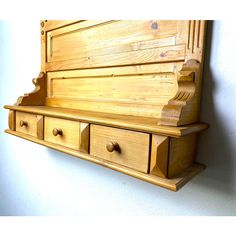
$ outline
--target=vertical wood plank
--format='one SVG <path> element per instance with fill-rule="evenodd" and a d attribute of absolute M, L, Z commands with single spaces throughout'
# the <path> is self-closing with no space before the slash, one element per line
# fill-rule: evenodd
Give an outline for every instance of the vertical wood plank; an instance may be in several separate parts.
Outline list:
<path fill-rule="evenodd" d="M 40 31 L 41 35 L 41 72 L 46 72 L 46 66 L 45 68 L 46 62 L 46 34 L 45 25 L 46 21 L 42 21 L 40 22 L 41 28 L 41 33 Z"/>

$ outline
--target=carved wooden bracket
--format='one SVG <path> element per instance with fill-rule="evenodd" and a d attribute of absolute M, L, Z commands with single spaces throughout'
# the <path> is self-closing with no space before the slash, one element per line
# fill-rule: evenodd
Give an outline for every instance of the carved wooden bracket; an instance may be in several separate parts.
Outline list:
<path fill-rule="evenodd" d="M 180 126 L 192 123 L 197 121 L 197 116 L 198 112 L 197 107 L 193 104 L 197 104 L 195 100 L 199 98 L 199 94 L 197 91 L 198 84 L 200 81 L 198 77 L 199 76 L 197 72 L 199 69 L 199 63 L 195 60 L 189 60 L 183 65 L 181 71 L 176 72 L 178 89 L 174 97 L 170 100 L 169 100 L 168 104 L 163 107 L 160 120 L 159 119 L 158 125 Z"/>
<path fill-rule="evenodd" d="M 15 105 L 22 106 L 30 106 L 45 105 L 46 91 L 46 74 L 42 72 L 41 71 L 38 77 L 33 79 L 32 81 L 35 86 L 35 88 L 32 92 L 18 98 L 16 103 L 15 104 Z"/>

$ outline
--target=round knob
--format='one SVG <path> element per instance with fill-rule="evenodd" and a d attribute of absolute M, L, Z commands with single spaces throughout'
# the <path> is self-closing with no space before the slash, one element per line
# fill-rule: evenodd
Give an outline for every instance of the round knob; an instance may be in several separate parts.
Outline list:
<path fill-rule="evenodd" d="M 61 135 L 62 135 L 62 129 L 58 128 L 54 128 L 52 132 L 54 136 Z"/>
<path fill-rule="evenodd" d="M 106 144 L 106 148 L 108 152 L 119 151 L 120 151 L 120 148 L 118 143 L 116 142 L 109 142 Z"/>
<path fill-rule="evenodd" d="M 25 121 L 21 120 L 20 121 L 20 125 L 21 127 L 26 126 L 29 124 Z"/>

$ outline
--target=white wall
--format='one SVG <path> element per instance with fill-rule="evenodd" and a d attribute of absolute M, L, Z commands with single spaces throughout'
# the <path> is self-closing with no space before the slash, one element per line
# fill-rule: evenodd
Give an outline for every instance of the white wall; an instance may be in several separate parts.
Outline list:
<path fill-rule="evenodd" d="M 236 147 L 235 143 L 236 137 L 236 68 L 235 64 L 236 50 L 236 30 L 233 21 L 226 22 L 218 21 L 208 28 L 208 42 L 202 105 L 201 120 L 209 123 L 211 128 L 200 136 L 200 144 L 198 148 L 197 161 L 207 164 L 207 169 L 196 177 L 177 193 L 169 191 L 125 175 L 71 156 L 60 153 L 22 139 L 8 135 L 3 132 L 7 127 L 7 118 L 8 112 L 1 107 L 5 104 L 13 104 L 19 96 L 34 89 L 30 79 L 37 76 L 40 69 L 40 35 L 38 21 L 25 21 L 22 29 L 22 22 L 2 22 L 0 24 L 0 152 L 0 215 L 236 215 Z"/>

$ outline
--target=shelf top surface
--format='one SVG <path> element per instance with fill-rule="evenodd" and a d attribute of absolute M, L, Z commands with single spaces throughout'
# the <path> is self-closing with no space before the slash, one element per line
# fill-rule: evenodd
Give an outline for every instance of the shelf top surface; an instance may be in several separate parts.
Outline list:
<path fill-rule="evenodd" d="M 134 116 L 111 114 L 109 113 L 95 112 L 73 109 L 61 108 L 57 107 L 41 106 L 19 106 L 5 105 L 4 108 L 17 111 L 32 113 L 40 115 L 44 115 L 54 117 L 80 121 L 109 126 L 139 131 L 164 135 L 174 137 L 180 137 L 192 133 L 199 132 L 208 128 L 208 125 L 204 123 L 197 123 L 190 125 L 178 127 L 166 126 L 161 125 L 157 125 L 158 121 L 156 118 L 151 118 Z"/>

